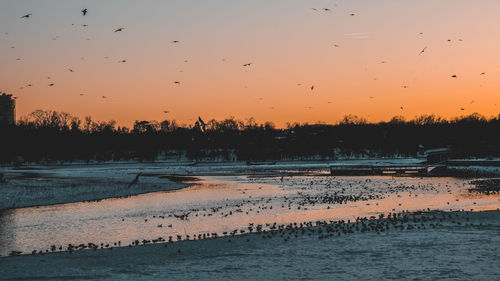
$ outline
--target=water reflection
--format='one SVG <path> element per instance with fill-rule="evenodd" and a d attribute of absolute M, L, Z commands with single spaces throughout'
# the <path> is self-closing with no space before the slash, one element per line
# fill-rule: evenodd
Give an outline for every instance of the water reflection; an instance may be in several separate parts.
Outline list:
<path fill-rule="evenodd" d="M 123 247 L 135 240 L 175 237 L 179 235 L 192 237 L 201 233 L 221 233 L 246 228 L 249 224 L 284 223 L 324 220 L 352 219 L 358 216 L 368 216 L 395 211 L 431 209 L 457 210 L 464 209 L 486 210 L 500 208 L 499 195 L 472 194 L 463 191 L 469 187 L 467 181 L 447 178 L 420 178 L 358 177 L 337 178 L 321 176 L 315 176 L 288 178 L 283 181 L 279 178 L 261 178 L 257 179 L 233 176 L 205 177 L 185 189 L 151 193 L 125 198 L 16 209 L 0 213 L 0 253 L 3 257 L 14 250 L 29 253 L 34 250 L 46 250 L 53 246 L 66 248 L 69 243 L 74 245 L 92 243 L 113 245 L 119 241 Z M 303 203 L 304 199 L 335 192 L 357 195 L 364 193 L 376 194 L 379 199 L 346 202 L 345 204 L 313 203 Z"/>

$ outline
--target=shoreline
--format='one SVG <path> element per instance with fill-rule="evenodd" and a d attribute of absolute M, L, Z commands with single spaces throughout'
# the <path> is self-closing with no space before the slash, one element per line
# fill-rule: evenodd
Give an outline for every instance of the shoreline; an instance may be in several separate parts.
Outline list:
<path fill-rule="evenodd" d="M 335 221 L 301 228 L 291 225 L 278 227 L 274 230 L 256 233 L 180 242 L 142 243 L 138 246 L 107 247 L 96 249 L 0 257 L 4 280 L 72 279 L 121 280 L 125 275 L 136 280 L 244 280 L 294 280 L 298 279 L 323 280 L 334 277 L 344 280 L 366 280 L 374 276 L 381 280 L 394 279 L 407 279 L 409 271 L 413 278 L 434 280 L 446 278 L 456 280 L 494 280 L 500 273 L 498 268 L 500 240 L 495 231 L 499 226 L 500 211 L 480 212 L 433 212 L 395 215 L 396 220 L 387 218 L 344 222 Z"/>

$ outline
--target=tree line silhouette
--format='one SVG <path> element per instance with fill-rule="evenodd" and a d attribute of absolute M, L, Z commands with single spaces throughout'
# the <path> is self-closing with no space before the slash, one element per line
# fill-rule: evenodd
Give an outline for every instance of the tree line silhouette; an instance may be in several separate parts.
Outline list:
<path fill-rule="evenodd" d="M 345 117 L 336 124 L 287 124 L 286 128 L 276 128 L 270 121 L 260 125 L 252 118 L 242 121 L 232 117 L 221 121 L 209 120 L 204 131 L 195 125 L 181 125 L 174 120 L 154 121 L 136 121 L 133 128 L 117 126 L 115 121 L 94 122 L 91 117 L 86 117 L 82 120 L 67 113 L 47 110 L 37 110 L 22 118 L 14 125 L 0 127 L 0 162 L 7 163 L 36 162 L 41 163 L 57 161 L 117 161 L 126 160 L 153 161 L 167 157 L 174 158 L 185 158 L 202 161 L 219 160 L 254 160 L 317 159 L 330 160 L 353 155 L 369 157 L 415 156 L 422 148 L 451 147 L 456 157 L 500 157 L 500 116 L 493 118 L 486 118 L 476 113 L 466 116 L 448 119 L 433 115 L 421 115 L 409 121 L 397 116 L 386 122 L 368 123 L 365 119 L 350 115 Z"/>

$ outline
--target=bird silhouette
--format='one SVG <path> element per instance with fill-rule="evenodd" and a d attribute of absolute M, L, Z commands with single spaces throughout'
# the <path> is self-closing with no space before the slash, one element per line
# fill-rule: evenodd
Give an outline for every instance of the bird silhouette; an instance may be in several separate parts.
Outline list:
<path fill-rule="evenodd" d="M 457 75 L 452 75 L 451 78 L 457 78 Z"/>
<path fill-rule="evenodd" d="M 54 83 L 50 83 L 51 84 L 47 85 L 51 87 L 55 85 Z"/>
<path fill-rule="evenodd" d="M 87 16 L 86 15 L 88 11 L 86 7 L 85 10 L 84 8 L 81 12 L 83 16 Z"/>
<path fill-rule="evenodd" d="M 167 110 L 162 111 L 166 114 L 170 112 Z"/>
<path fill-rule="evenodd" d="M 247 63 L 242 65 L 245 67 L 250 66 L 253 64 L 251 63 Z"/>
<path fill-rule="evenodd" d="M 67 69 L 71 72 L 74 72 L 74 70 L 72 69 Z"/>
<path fill-rule="evenodd" d="M 425 46 L 421 51 L 419 54 L 420 55 L 424 53 L 427 48 L 427 46 Z"/>
<path fill-rule="evenodd" d="M 198 118 L 199 125 L 201 129 L 202 127 L 202 131 L 205 131 L 206 130 L 206 126 L 207 124 L 202 120 L 200 116 Z"/>
<path fill-rule="evenodd" d="M 315 86 L 313 84 L 310 89 L 312 92 L 314 90 Z"/>
<path fill-rule="evenodd" d="M 114 31 L 115 32 L 120 32 L 124 30 L 126 28 L 119 28 Z"/>
<path fill-rule="evenodd" d="M 102 96 L 102 99 L 106 99 L 107 97 L 106 96 Z"/>
<path fill-rule="evenodd" d="M 180 43 L 180 41 L 176 40 L 174 40 L 170 43 Z"/>
<path fill-rule="evenodd" d="M 128 188 L 129 188 L 134 185 L 137 184 L 138 181 L 140 176 L 142 175 L 142 173 L 138 173 L 134 179 L 128 184 Z"/>
<path fill-rule="evenodd" d="M 179 81 L 175 81 L 172 83 L 180 85 L 182 83 Z"/>
<path fill-rule="evenodd" d="M 24 15 L 20 18 L 30 18 L 32 14 L 33 13 L 29 13 L 29 14 Z"/>

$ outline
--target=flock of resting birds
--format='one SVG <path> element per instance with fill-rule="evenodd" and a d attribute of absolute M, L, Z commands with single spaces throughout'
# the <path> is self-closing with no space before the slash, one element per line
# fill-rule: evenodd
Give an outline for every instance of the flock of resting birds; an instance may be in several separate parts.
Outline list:
<path fill-rule="evenodd" d="M 360 233 L 374 233 L 379 234 L 390 231 L 423 231 L 427 229 L 446 228 L 457 226 L 476 228 L 489 227 L 481 222 L 469 217 L 470 212 L 466 211 L 456 212 L 432 211 L 424 211 L 391 213 L 368 217 L 358 217 L 354 220 L 341 220 L 337 221 L 329 220 L 322 220 L 283 224 L 271 223 L 255 225 L 251 223 L 246 227 L 220 233 L 206 233 L 194 235 L 178 235 L 165 238 L 135 240 L 127 244 L 120 241 L 109 243 L 81 243 L 77 245 L 69 244 L 65 246 L 52 245 L 49 249 L 33 250 L 30 255 L 41 255 L 58 252 L 66 252 L 71 253 L 75 251 L 108 249 L 112 250 L 116 247 L 132 247 L 153 244 L 162 244 L 166 248 L 174 246 L 178 254 L 182 254 L 182 245 L 176 242 L 215 239 L 223 239 L 229 243 L 233 241 L 249 242 L 263 239 L 287 242 L 303 238 L 334 239 L 342 236 L 353 235 Z M 13 256 L 28 254 L 20 251 L 11 251 L 8 255 Z"/>
<path fill-rule="evenodd" d="M 63 245 L 52 245 L 48 248 L 32 250 L 31 254 L 46 254 L 52 252 L 107 249 L 111 250 L 116 247 L 131 247 L 150 244 L 162 244 L 166 247 L 175 242 L 185 241 L 224 238 L 229 242 L 233 239 L 249 242 L 258 238 L 275 240 L 280 239 L 284 242 L 303 236 L 311 236 L 320 239 L 332 238 L 357 233 L 370 232 L 378 234 L 391 230 L 423 230 L 430 228 L 443 227 L 443 221 L 449 221 L 453 224 L 471 227 L 482 227 L 480 223 L 475 224 L 468 219 L 468 210 L 463 209 L 458 212 L 433 211 L 429 209 L 413 212 L 406 210 L 399 211 L 394 208 L 386 216 L 383 212 L 376 217 L 359 217 L 352 221 L 344 221 L 324 220 L 282 223 L 276 222 L 260 224 L 249 222 L 247 226 L 242 225 L 230 231 L 206 231 L 189 234 L 185 231 L 184 235 L 174 230 L 179 222 L 192 220 L 196 217 L 219 217 L 222 221 L 231 216 L 246 212 L 246 216 L 254 218 L 260 213 L 269 212 L 285 213 L 289 210 L 305 211 L 319 205 L 329 210 L 330 206 L 346 204 L 351 202 L 364 201 L 366 205 L 370 205 L 369 200 L 377 200 L 385 198 L 389 194 L 395 194 L 398 200 L 402 194 L 407 194 L 411 197 L 417 197 L 419 192 L 424 192 L 428 194 L 441 193 L 452 194 L 452 183 L 447 182 L 434 184 L 422 183 L 407 185 L 398 184 L 397 180 L 347 179 L 331 177 L 319 177 L 310 179 L 301 177 L 287 176 L 268 179 L 259 177 L 249 178 L 249 182 L 255 187 L 262 189 L 261 183 L 275 182 L 281 184 L 281 188 L 287 191 L 284 195 L 278 196 L 265 197 L 246 195 L 242 198 L 229 203 L 220 204 L 210 208 L 192 209 L 157 214 L 143 218 L 144 227 L 148 226 L 157 228 L 167 235 L 153 239 L 144 239 L 127 242 L 121 241 L 97 243 L 93 242 Z M 9 255 L 17 255 L 26 254 L 19 251 L 11 251 Z M 238 189 L 244 194 L 248 189 Z M 123 223 L 127 218 L 120 218 Z M 468 185 L 464 180 L 463 185 Z"/>
<path fill-rule="evenodd" d="M 329 8 L 310 8 L 316 12 L 330 12 L 333 11 Z M 427 50 L 429 46 L 425 46 L 418 54 L 419 57 L 424 54 Z M 82 16 L 85 17 L 89 12 L 87 8 L 80 10 Z M 34 14 L 29 13 L 20 17 L 24 19 L 29 19 Z M 114 30 L 115 33 L 124 31 L 126 29 L 123 27 L 119 27 Z M 246 68 L 253 65 L 252 61 L 241 65 Z M 29 83 L 19 88 L 23 89 L 23 88 L 27 87 L 32 87 L 34 83 Z M 314 91 L 316 89 L 315 85 L 309 86 L 310 91 Z M 118 61 L 118 63 L 125 63 L 127 62 L 126 58 Z M 173 84 L 177 85 L 181 85 L 181 81 L 173 81 Z M 48 87 L 52 87 L 56 85 L 54 82 L 48 83 Z M 170 43 L 177 44 L 181 42 L 178 40 L 174 40 Z M 455 73 L 449 77 L 454 78 L 459 78 Z M 409 85 L 402 85 L 401 88 L 407 89 Z M 404 110 L 404 106 L 400 106 L 399 108 L 402 112 Z M 306 106 L 303 108 L 310 109 L 314 108 L 310 106 Z M 164 110 L 163 113 L 170 113 L 170 110 Z M 466 107 L 461 107 L 459 110 L 464 111 Z M 70 68 L 67 71 L 74 72 L 76 71 Z M 349 16 L 355 16 L 355 13 L 350 13 Z M 482 75 L 486 75 L 486 71 L 479 74 Z M 341 47 L 337 44 L 334 44 L 334 47 Z M 107 97 L 103 95 L 101 98 L 106 99 Z M 473 99 L 470 103 L 471 104 L 475 103 Z M 87 24 L 83 24 L 82 26 L 87 27 Z M 450 42 L 453 40 L 449 39 L 446 41 Z M 80 94 L 80 96 L 84 96 L 86 94 Z M 370 96 L 370 100 L 375 97 Z M 462 39 L 458 39 L 458 41 L 463 41 Z M 52 77 L 46 77 L 50 80 Z M 53 40 L 57 39 L 57 35 Z M 17 60 L 21 60 L 21 58 L 17 58 Z M 297 86 L 301 86 L 300 82 Z M 328 103 L 330 104 L 333 102 L 329 101 Z M 423 35 L 423 32 L 419 33 Z M 382 63 L 386 63 L 384 60 Z M 272 106 L 271 109 L 275 109 Z M 225 61 L 225 59 L 222 60 Z"/>

